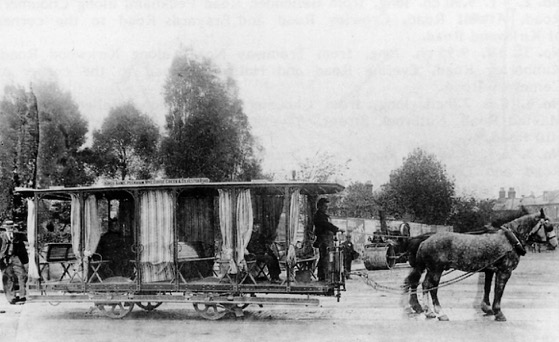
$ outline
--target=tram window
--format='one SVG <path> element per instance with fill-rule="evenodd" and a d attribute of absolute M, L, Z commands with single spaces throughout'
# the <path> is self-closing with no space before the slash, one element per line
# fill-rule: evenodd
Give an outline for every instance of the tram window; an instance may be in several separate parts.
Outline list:
<path fill-rule="evenodd" d="M 38 232 L 38 243 L 41 247 L 48 243 L 68 243 L 71 241 L 70 222 L 71 205 L 69 201 L 59 200 L 50 200 L 46 199 L 39 202 L 38 213 L 38 224 L 40 228 Z"/>

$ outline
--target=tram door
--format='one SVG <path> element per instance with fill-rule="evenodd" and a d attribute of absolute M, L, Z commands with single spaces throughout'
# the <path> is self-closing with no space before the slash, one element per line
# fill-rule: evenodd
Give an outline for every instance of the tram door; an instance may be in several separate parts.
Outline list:
<path fill-rule="evenodd" d="M 102 234 L 96 249 L 96 253 L 106 262 L 99 268 L 98 273 L 101 279 L 105 279 L 115 277 L 134 278 L 134 265 L 132 261 L 135 257 L 133 252 L 134 236 L 134 203 L 131 196 L 124 196 L 121 194 L 112 198 L 103 198 L 98 201 L 98 212 L 100 220 Z"/>
<path fill-rule="evenodd" d="M 215 237 L 216 221 L 215 217 L 214 204 L 217 194 L 211 191 L 197 190 L 195 191 L 185 191 L 179 195 L 177 203 L 177 221 L 176 225 L 177 245 L 177 257 L 178 269 L 180 273 L 179 279 L 189 281 L 212 276 L 213 272 L 214 261 L 209 259 L 196 261 L 184 262 L 186 260 L 211 258 L 215 256 Z"/>

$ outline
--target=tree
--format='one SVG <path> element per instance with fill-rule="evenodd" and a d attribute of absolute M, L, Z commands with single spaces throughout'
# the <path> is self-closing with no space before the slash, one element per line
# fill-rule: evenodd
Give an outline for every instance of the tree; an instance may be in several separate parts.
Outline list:
<path fill-rule="evenodd" d="M 9 86 L 4 89 L 4 93 L 0 106 L 0 138 L 2 145 L 0 153 L 0 217 L 11 217 L 15 220 L 21 219 L 22 209 L 12 190 L 17 186 L 46 187 L 52 185 L 72 186 L 91 182 L 92 178 L 87 173 L 81 155 L 80 147 L 84 144 L 87 131 L 87 123 L 82 117 L 70 94 L 62 92 L 56 83 L 50 82 L 36 83 L 29 92 L 19 86 Z"/>
<path fill-rule="evenodd" d="M 343 162 L 336 161 L 334 155 L 327 152 L 318 151 L 311 157 L 299 163 L 295 178 L 296 180 L 314 182 L 330 182 L 335 181 L 343 177 L 345 171 L 348 169 L 349 159 Z"/>
<path fill-rule="evenodd" d="M 484 199 L 486 200 L 479 200 L 473 197 L 464 196 L 454 198 L 452 211 L 447 224 L 451 224 L 456 232 L 466 232 L 480 230 L 492 220 L 492 209 L 494 204 L 494 200 Z"/>
<path fill-rule="evenodd" d="M 219 71 L 209 59 L 197 57 L 188 52 L 176 56 L 172 62 L 164 88 L 164 99 L 168 107 L 166 119 L 167 136 L 163 139 L 161 147 L 161 161 L 167 177 L 206 177 L 215 181 L 236 180 L 249 180 L 258 176 L 261 172 L 261 162 L 258 157 L 259 147 L 250 132 L 250 126 L 238 96 L 238 91 L 234 80 L 230 78 L 224 79 Z"/>
<path fill-rule="evenodd" d="M 345 213 L 345 216 L 363 218 L 371 218 L 377 213 L 378 207 L 373 196 L 372 185 L 373 184 L 367 183 L 356 182 L 351 184 L 344 190 L 345 196 L 343 197 L 342 206 Z"/>
<path fill-rule="evenodd" d="M 84 160 L 82 147 L 85 143 L 88 129 L 88 123 L 83 117 L 77 105 L 69 92 L 62 91 L 55 82 L 42 82 L 33 86 L 37 96 L 41 135 L 38 162 L 38 184 L 43 187 L 54 185 L 72 186 L 83 185 L 93 182 L 93 178 L 87 168 Z"/>
<path fill-rule="evenodd" d="M 404 159 L 402 167 L 391 172 L 389 182 L 382 186 L 381 192 L 378 196 L 378 200 L 387 214 L 409 217 L 413 221 L 429 224 L 444 224 L 451 213 L 454 194 L 454 181 L 447 176 L 445 168 L 436 158 L 433 154 L 429 154 L 418 147 Z"/>
<path fill-rule="evenodd" d="M 152 178 L 157 170 L 156 158 L 158 144 L 160 136 L 158 127 L 148 115 L 141 113 L 131 102 L 111 109 L 108 116 L 103 123 L 101 129 L 94 131 L 92 149 L 93 155 L 92 162 L 98 174 L 112 178 L 119 177 L 122 181 L 128 177 L 140 179 Z"/>
<path fill-rule="evenodd" d="M 1 146 L 0 151 L 0 222 L 8 217 L 12 218 L 13 202 L 13 191 L 18 182 L 19 183 L 17 167 L 19 159 L 18 150 L 21 132 L 21 118 L 24 117 L 27 111 L 28 95 L 24 88 L 17 86 L 7 86 L 4 90 L 4 94 L 0 106 L 0 142 Z"/>

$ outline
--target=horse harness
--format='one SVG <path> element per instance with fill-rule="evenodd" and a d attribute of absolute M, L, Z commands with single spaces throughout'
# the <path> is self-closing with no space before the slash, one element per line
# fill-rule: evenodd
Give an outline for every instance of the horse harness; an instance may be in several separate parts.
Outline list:
<path fill-rule="evenodd" d="M 524 256 L 526 254 L 526 250 L 514 232 L 508 228 L 504 226 L 499 227 L 504 231 L 505 235 L 515 250 L 520 256 Z"/>

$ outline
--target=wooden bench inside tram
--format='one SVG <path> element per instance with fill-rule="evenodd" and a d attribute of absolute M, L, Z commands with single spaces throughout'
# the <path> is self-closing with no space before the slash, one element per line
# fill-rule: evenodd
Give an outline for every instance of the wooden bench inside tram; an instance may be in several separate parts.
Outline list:
<path fill-rule="evenodd" d="M 62 272 L 59 281 L 60 281 L 66 276 L 71 279 L 70 268 L 77 260 L 77 259 L 73 251 L 72 244 L 70 243 L 49 243 L 46 247 L 46 253 L 44 258 L 45 262 L 41 262 L 41 274 L 46 268 L 47 272 L 47 280 L 50 280 L 51 266 L 53 264 L 58 264 L 62 267 Z"/>

